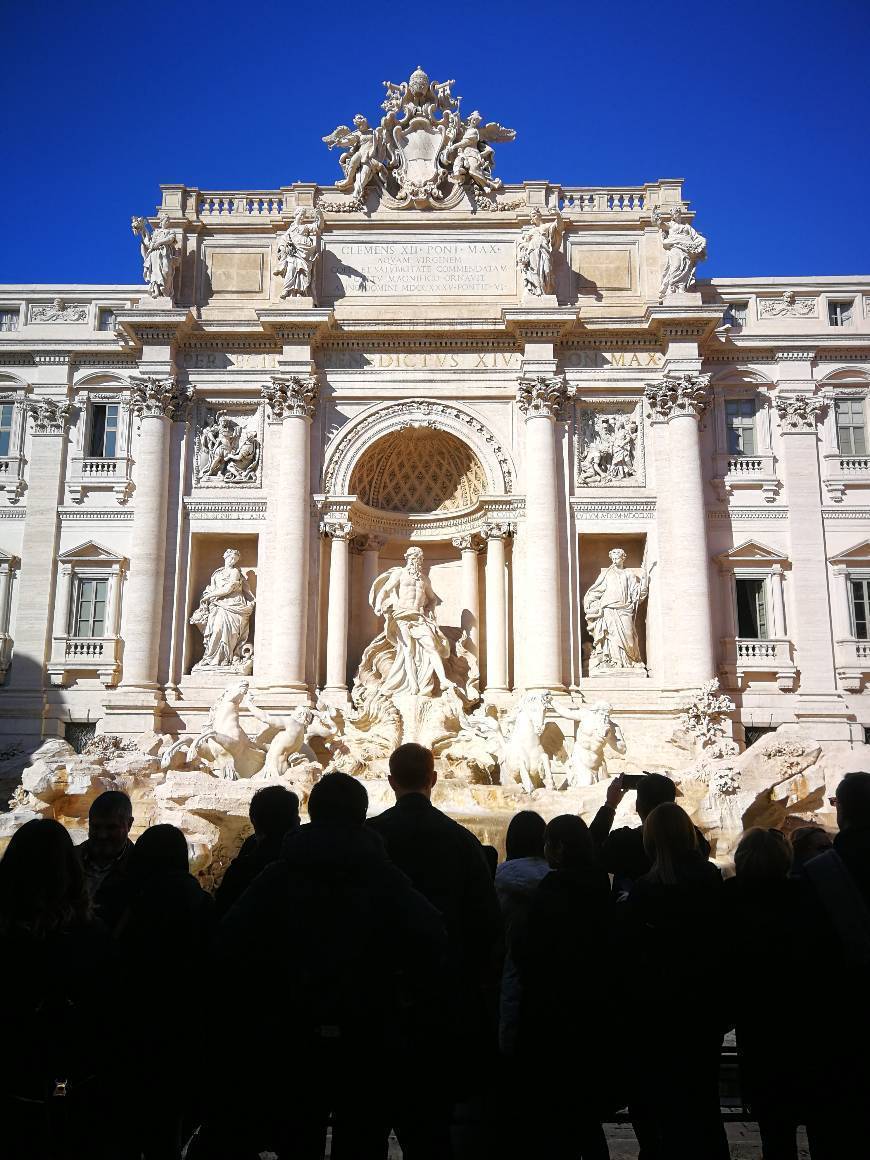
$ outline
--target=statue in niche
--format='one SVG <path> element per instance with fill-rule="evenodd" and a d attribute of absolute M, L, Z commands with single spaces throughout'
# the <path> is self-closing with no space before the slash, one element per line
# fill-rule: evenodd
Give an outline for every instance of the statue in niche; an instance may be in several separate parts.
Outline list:
<path fill-rule="evenodd" d="M 666 262 L 660 286 L 660 296 L 662 300 L 667 293 L 682 293 L 690 291 L 695 283 L 695 265 L 706 257 L 706 239 L 684 220 L 681 205 L 675 205 L 671 211 L 670 222 L 657 206 L 652 210 L 652 220 L 662 231 Z"/>
<path fill-rule="evenodd" d="M 312 282 L 315 263 L 322 250 L 323 215 L 319 210 L 311 211 L 302 206 L 296 212 L 288 228 L 278 239 L 276 273 L 283 277 L 282 299 L 293 295 L 312 296 Z M 312 211 L 314 220 L 305 220 Z"/>
<path fill-rule="evenodd" d="M 364 651 L 356 686 L 377 684 L 376 692 L 384 697 L 405 693 L 434 696 L 436 677 L 443 693 L 456 688 L 455 682 L 446 675 L 445 662 L 450 656 L 450 642 L 435 620 L 435 610 L 440 601 L 423 569 L 423 553 L 420 547 L 410 547 L 405 554 L 406 565 L 394 567 L 377 577 L 372 586 L 369 601 L 376 614 L 384 618 L 384 629 Z"/>
<path fill-rule="evenodd" d="M 526 291 L 535 296 L 540 296 L 554 293 L 555 285 L 553 274 L 553 252 L 559 248 L 564 230 L 562 218 L 558 207 L 554 207 L 554 220 L 545 224 L 540 210 L 536 208 L 532 209 L 530 225 L 523 227 L 518 244 L 518 263 Z"/>
<path fill-rule="evenodd" d="M 222 410 L 196 434 L 195 465 L 197 482 L 206 481 L 223 481 L 231 483 L 247 483 L 256 481 L 260 458 L 260 442 L 257 432 L 242 425 Z"/>
<path fill-rule="evenodd" d="M 639 576 L 625 568 L 626 553 L 620 547 L 609 551 L 610 566 L 601 570 L 600 576 L 584 595 L 583 604 L 588 627 L 592 640 L 592 650 L 589 663 L 589 675 L 593 675 L 621 670 L 645 669 L 636 627 L 637 609 L 648 593 L 650 575 L 643 568 Z"/>
<path fill-rule="evenodd" d="M 603 415 L 591 414 L 586 417 L 584 437 L 585 446 L 580 459 L 578 482 L 585 485 L 605 484 L 630 478 L 635 474 L 634 459 L 639 426 L 633 415 L 616 413 Z"/>
<path fill-rule="evenodd" d="M 158 227 L 150 231 L 148 223 L 144 217 L 133 217 L 131 223 L 134 234 L 140 238 L 140 247 L 143 263 L 143 277 L 148 286 L 151 297 L 173 297 L 175 274 L 180 264 L 179 238 L 176 232 L 169 227 L 169 216 L 162 213 L 158 219 Z"/>
<path fill-rule="evenodd" d="M 200 599 L 199 605 L 189 621 L 202 632 L 204 641 L 203 657 L 193 668 L 193 672 L 208 670 L 225 670 L 251 675 L 253 662 L 253 647 L 249 644 L 250 620 L 256 603 L 245 573 L 239 566 L 240 554 L 237 549 L 228 549 L 224 554 L 224 566 L 214 572 Z"/>

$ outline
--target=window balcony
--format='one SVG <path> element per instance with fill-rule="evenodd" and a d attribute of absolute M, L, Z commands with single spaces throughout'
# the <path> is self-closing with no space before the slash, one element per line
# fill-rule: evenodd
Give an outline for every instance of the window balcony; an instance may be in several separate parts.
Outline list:
<path fill-rule="evenodd" d="M 0 456 L 0 492 L 5 492 L 9 504 L 15 504 L 20 500 L 26 489 L 24 478 L 24 460 L 22 455 Z"/>
<path fill-rule="evenodd" d="M 844 690 L 850 693 L 860 693 L 870 678 L 870 641 L 853 638 L 836 640 L 836 663 L 837 675 Z"/>
<path fill-rule="evenodd" d="M 837 452 L 824 454 L 824 485 L 832 501 L 836 503 L 842 502 L 847 487 L 870 487 L 870 455 L 845 455 Z"/>
<path fill-rule="evenodd" d="M 67 486 L 71 501 L 80 505 L 88 491 L 104 491 L 113 493 L 119 506 L 126 503 L 134 489 L 131 477 L 132 460 L 129 456 L 107 457 L 81 456 L 73 456 Z"/>
<path fill-rule="evenodd" d="M 91 637 L 53 636 L 52 657 L 47 667 L 50 683 L 58 687 L 68 684 L 72 675 L 96 676 L 106 688 L 114 687 L 118 682 L 121 672 L 121 639 L 117 637 Z"/>
<path fill-rule="evenodd" d="M 715 477 L 711 480 L 721 500 L 726 499 L 739 489 L 756 489 L 761 491 L 764 501 L 771 504 L 775 501 L 780 485 L 775 473 L 775 461 L 773 453 L 768 450 L 750 454 L 716 453 L 714 461 Z"/>
<path fill-rule="evenodd" d="M 797 672 L 794 664 L 792 644 L 789 639 L 776 639 L 726 638 L 721 641 L 724 662 L 720 667 L 724 677 L 736 688 L 743 688 L 753 677 L 774 674 L 779 691 L 790 692 L 794 690 Z"/>

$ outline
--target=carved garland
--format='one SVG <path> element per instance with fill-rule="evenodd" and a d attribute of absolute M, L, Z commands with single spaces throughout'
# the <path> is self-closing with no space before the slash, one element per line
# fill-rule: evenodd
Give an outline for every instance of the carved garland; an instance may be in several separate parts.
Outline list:
<path fill-rule="evenodd" d="M 804 394 L 778 395 L 775 401 L 776 408 L 779 416 L 782 434 L 814 432 L 817 419 L 823 415 L 828 405 L 825 399 Z"/>
<path fill-rule="evenodd" d="M 646 384 L 645 394 L 654 418 L 667 420 L 683 415 L 689 415 L 699 419 L 710 402 L 710 374 L 683 373 L 678 375 L 669 375 L 657 381 Z"/>
<path fill-rule="evenodd" d="M 292 376 L 273 376 L 270 383 L 263 385 L 261 395 L 269 406 L 272 422 L 280 422 L 286 417 L 297 417 L 312 419 L 314 415 L 319 391 L 319 379 L 315 376 L 308 377 Z"/>
<path fill-rule="evenodd" d="M 186 406 L 192 400 L 194 392 L 192 387 L 181 387 L 173 376 L 164 379 L 152 376 L 130 377 L 131 405 L 134 412 L 140 420 L 144 418 L 167 418 L 171 420 L 183 418 Z"/>

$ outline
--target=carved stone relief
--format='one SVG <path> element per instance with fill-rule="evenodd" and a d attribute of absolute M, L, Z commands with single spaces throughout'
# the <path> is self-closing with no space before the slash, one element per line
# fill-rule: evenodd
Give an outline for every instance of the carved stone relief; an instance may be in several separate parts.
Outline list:
<path fill-rule="evenodd" d="M 43 304 L 32 304 L 29 309 L 28 322 L 33 323 L 85 323 L 88 318 L 88 306 L 81 304 L 68 304 L 58 297 L 53 303 Z"/>
<path fill-rule="evenodd" d="M 584 403 L 576 403 L 576 484 L 584 487 L 607 486 L 643 486 L 645 481 L 642 430 L 642 403 Z"/>
<path fill-rule="evenodd" d="M 207 409 L 203 413 L 195 436 L 194 459 L 194 482 L 201 486 L 225 486 L 254 485 L 260 483 L 262 454 L 261 411 L 232 414 L 226 410 Z"/>
<path fill-rule="evenodd" d="M 813 317 L 817 314 L 815 297 L 796 297 L 795 291 L 785 291 L 781 298 L 759 298 L 759 317 Z"/>

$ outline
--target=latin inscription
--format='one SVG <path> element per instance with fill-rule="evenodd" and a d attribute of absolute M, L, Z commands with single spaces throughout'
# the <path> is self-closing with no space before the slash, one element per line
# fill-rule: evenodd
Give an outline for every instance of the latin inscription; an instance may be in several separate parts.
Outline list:
<path fill-rule="evenodd" d="M 354 242 L 338 243 L 324 252 L 322 270 L 324 294 L 329 297 L 437 296 L 442 297 L 477 295 L 511 296 L 516 293 L 516 264 L 514 243 L 508 242 L 451 242 L 422 241 L 370 243 Z"/>

